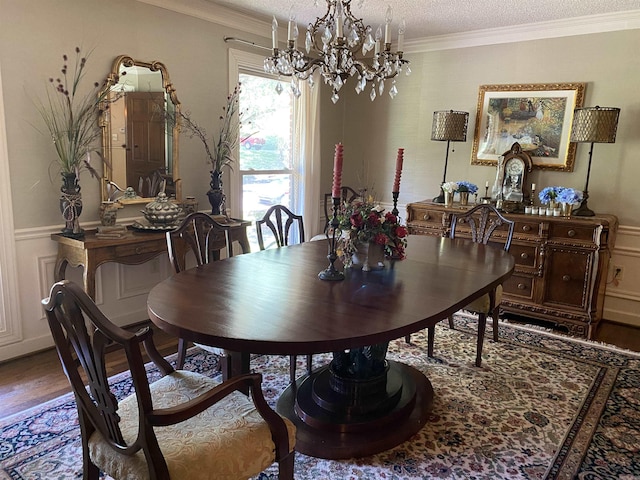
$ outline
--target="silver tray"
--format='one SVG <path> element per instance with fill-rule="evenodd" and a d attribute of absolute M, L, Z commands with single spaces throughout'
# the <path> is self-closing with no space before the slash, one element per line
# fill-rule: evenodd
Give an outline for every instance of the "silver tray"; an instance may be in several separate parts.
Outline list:
<path fill-rule="evenodd" d="M 169 231 L 174 229 L 178 226 L 174 224 L 167 225 L 159 224 L 153 224 L 144 219 L 140 221 L 134 221 L 131 226 L 134 230 L 160 232 Z"/>

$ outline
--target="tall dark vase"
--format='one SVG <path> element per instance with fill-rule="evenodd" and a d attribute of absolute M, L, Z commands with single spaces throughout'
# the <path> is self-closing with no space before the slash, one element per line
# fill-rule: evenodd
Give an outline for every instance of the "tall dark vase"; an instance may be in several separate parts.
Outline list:
<path fill-rule="evenodd" d="M 207 193 L 208 198 L 212 208 L 212 215 L 219 215 L 223 213 L 223 209 L 226 198 L 223 189 L 222 172 L 218 171 L 211 171 L 210 189 Z"/>
<path fill-rule="evenodd" d="M 60 204 L 60 210 L 65 221 L 65 226 L 62 230 L 62 235 L 73 238 L 84 238 L 84 231 L 80 226 L 79 221 L 79 217 L 82 211 L 82 197 L 80 192 L 81 188 L 75 173 L 62 173 L 62 182 Z"/>

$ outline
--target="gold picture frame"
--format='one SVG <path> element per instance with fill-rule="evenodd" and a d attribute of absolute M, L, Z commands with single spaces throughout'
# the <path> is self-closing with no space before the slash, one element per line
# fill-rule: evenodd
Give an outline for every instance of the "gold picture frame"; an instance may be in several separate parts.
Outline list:
<path fill-rule="evenodd" d="M 510 148 L 515 141 L 531 156 L 534 169 L 552 170 L 572 172 L 574 167 L 576 144 L 569 141 L 574 109 L 583 106 L 585 87 L 586 83 L 553 83 L 551 84 L 527 84 L 481 85 L 479 91 L 471 164 L 496 166 L 499 156 Z"/>

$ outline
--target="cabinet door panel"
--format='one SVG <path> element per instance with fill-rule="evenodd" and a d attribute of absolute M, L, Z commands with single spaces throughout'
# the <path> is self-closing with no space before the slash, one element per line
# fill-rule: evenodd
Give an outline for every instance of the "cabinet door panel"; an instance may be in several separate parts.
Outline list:
<path fill-rule="evenodd" d="M 547 267 L 545 272 L 546 284 L 544 298 L 545 303 L 550 302 L 582 308 L 586 308 L 588 300 L 589 283 L 591 267 L 593 263 L 594 251 L 587 251 L 571 250 L 553 247 L 548 250 Z"/>

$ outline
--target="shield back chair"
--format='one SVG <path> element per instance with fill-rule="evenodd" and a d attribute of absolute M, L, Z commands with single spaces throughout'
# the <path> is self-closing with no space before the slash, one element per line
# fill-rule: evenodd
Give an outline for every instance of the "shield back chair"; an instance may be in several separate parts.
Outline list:
<path fill-rule="evenodd" d="M 480 204 L 464 213 L 452 215 L 450 238 L 470 237 L 473 242 L 498 246 L 508 251 L 511 245 L 515 222 L 506 218 L 493 206 L 489 204 Z M 498 327 L 499 313 L 503 287 L 499 284 L 495 289 L 475 300 L 462 309 L 478 314 L 478 330 L 475 366 L 480 367 L 487 315 L 491 315 L 493 322 L 493 341 L 498 342 Z M 433 357 L 435 326 L 428 327 L 428 356 Z M 453 315 L 448 317 L 449 327 L 453 329 L 454 325 Z M 410 335 L 406 335 L 405 340 L 410 342 Z"/>
<path fill-rule="evenodd" d="M 193 255 L 198 266 L 220 259 L 220 251 L 226 249 L 228 258 L 233 256 L 233 249 L 229 234 L 229 226 L 220 224 L 207 214 L 202 212 L 188 214 L 177 228 L 166 233 L 167 248 L 170 262 L 175 273 L 185 270 L 189 251 Z M 201 348 L 220 357 L 220 368 L 228 374 L 228 355 L 223 349 L 199 344 L 195 344 Z M 176 369 L 182 369 L 185 361 L 188 342 L 184 339 L 180 338 L 178 342 L 178 354 L 176 362 Z"/>
<path fill-rule="evenodd" d="M 256 221 L 256 229 L 260 250 L 265 250 L 265 243 L 262 228 L 264 226 L 268 228 L 274 237 L 275 244 L 278 248 L 289 245 L 292 232 L 291 228 L 295 225 L 298 231 L 299 243 L 303 243 L 305 241 L 303 217 L 292 212 L 286 207 L 282 205 L 274 205 L 268 209 L 262 219 Z M 290 381 L 293 383 L 296 377 L 296 369 L 297 355 L 291 355 L 290 360 Z M 312 367 L 312 355 L 307 355 L 306 359 L 307 373 L 311 373 Z"/>
<path fill-rule="evenodd" d="M 267 228 L 272 234 L 277 247 L 285 246 L 289 245 L 295 231 L 291 228 L 295 226 L 298 235 L 299 243 L 303 243 L 305 240 L 303 217 L 292 212 L 286 207 L 282 205 L 273 205 L 267 211 L 262 219 L 256 221 L 256 232 L 260 250 L 265 250 L 265 244 L 263 226 Z"/>
<path fill-rule="evenodd" d="M 53 285 L 49 297 L 42 302 L 62 366 L 74 393 L 80 425 L 83 457 L 83 480 L 99 480 L 100 470 L 114 478 L 134 478 L 140 480 L 188 479 L 192 480 L 248 478 L 258 474 L 275 461 L 279 463 L 279 478 L 293 479 L 295 426 L 271 409 L 263 398 L 261 374 L 240 375 L 221 383 L 199 373 L 175 369 L 160 355 L 153 342 L 153 330 L 148 326 L 134 332 L 123 329 L 109 321 L 80 286 L 65 280 Z M 135 392 L 123 399 L 118 400 L 106 374 L 106 352 L 117 346 L 124 349 Z M 142 354 L 142 345 L 163 376 L 158 380 L 149 384 Z M 250 397 L 240 391 L 244 389 L 250 392 Z M 89 379 L 86 387 L 83 378 Z"/>
<path fill-rule="evenodd" d="M 333 210 L 332 193 L 325 193 L 323 207 L 325 223 L 323 230 L 323 233 L 316 235 L 311 238 L 311 241 L 327 240 L 327 234 L 329 229 L 329 225 L 333 217 Z M 363 199 L 366 189 L 362 189 L 359 191 L 347 186 L 341 186 L 341 204 L 347 203 L 351 203 L 359 199 Z"/>

